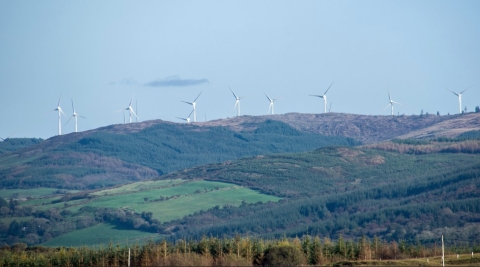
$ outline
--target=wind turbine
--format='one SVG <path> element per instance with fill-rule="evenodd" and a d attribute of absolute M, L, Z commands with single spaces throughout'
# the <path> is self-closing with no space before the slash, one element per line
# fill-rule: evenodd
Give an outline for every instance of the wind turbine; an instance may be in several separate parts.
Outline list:
<path fill-rule="evenodd" d="M 130 102 L 128 107 L 124 109 L 118 111 L 129 111 L 129 122 L 132 123 L 132 113 L 134 114 L 136 118 L 138 118 L 137 114 L 135 112 L 132 107 L 132 106 L 133 96 Z"/>
<path fill-rule="evenodd" d="M 57 106 L 58 107 L 51 111 L 58 111 L 58 135 L 61 135 L 61 115 L 64 114 L 62 115 L 66 116 L 64 112 L 62 110 L 60 106 L 61 98 L 63 96 L 60 96 Z"/>
<path fill-rule="evenodd" d="M 466 89 L 459 93 L 457 93 L 447 89 L 447 90 L 451 92 L 457 96 L 458 96 L 459 106 L 459 112 L 461 115 L 462 111 L 462 107 L 461 98 L 462 94 L 466 91 L 471 87 L 473 86 L 470 86 L 466 88 Z"/>
<path fill-rule="evenodd" d="M 265 93 L 264 93 L 269 101 L 270 101 L 270 103 L 268 111 L 269 113 L 271 109 L 271 114 L 274 115 L 274 102 L 278 99 L 272 99 Z"/>
<path fill-rule="evenodd" d="M 77 113 L 76 112 L 74 107 L 73 98 L 72 100 L 72 104 L 73 114 L 66 123 L 65 125 L 68 124 L 69 121 L 73 118 L 75 118 L 75 132 L 78 132 L 78 120 L 77 122 L 78 118 L 76 117 L 80 117 L 86 119 L 85 117 L 80 115 Z"/>
<path fill-rule="evenodd" d="M 240 116 L 240 101 L 242 98 L 243 97 L 239 97 L 234 93 L 230 87 L 229 88 L 236 100 L 235 102 L 234 109 L 237 108 L 237 117 Z"/>
<path fill-rule="evenodd" d="M 335 82 L 332 82 L 332 83 L 328 88 L 323 95 L 309 95 L 312 96 L 322 98 L 324 99 L 324 113 L 326 113 L 327 101 L 327 97 L 326 95 L 330 88 L 333 84 Z"/>
<path fill-rule="evenodd" d="M 393 106 L 394 102 L 396 104 L 402 104 L 395 101 L 393 101 L 390 95 L 390 93 L 388 93 L 389 97 L 389 104 L 387 104 L 387 106 L 382 110 L 385 110 L 390 104 L 391 108 L 391 113 L 392 117 L 394 115 L 393 110 Z"/>
<path fill-rule="evenodd" d="M 193 106 L 193 111 L 194 117 L 193 122 L 196 122 L 196 101 L 203 92 L 203 90 L 195 99 L 193 102 L 180 101 L 186 103 Z"/>
<path fill-rule="evenodd" d="M 190 117 L 194 111 L 193 109 L 190 114 L 189 114 L 187 118 L 185 118 L 175 117 L 178 119 L 184 120 L 188 123 L 190 123 Z"/>

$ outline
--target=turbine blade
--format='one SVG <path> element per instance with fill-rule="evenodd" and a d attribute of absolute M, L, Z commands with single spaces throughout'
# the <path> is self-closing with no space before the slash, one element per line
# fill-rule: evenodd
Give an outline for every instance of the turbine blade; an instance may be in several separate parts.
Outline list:
<path fill-rule="evenodd" d="M 59 100 L 57 106 L 60 106 L 61 99 L 62 97 L 62 93 L 59 98 Z"/>
<path fill-rule="evenodd" d="M 189 114 L 187 118 L 191 118 L 190 117 L 194 111 L 193 109 L 190 114 Z"/>
<path fill-rule="evenodd" d="M 264 93 L 267 98 L 270 102 L 272 101 L 268 96 L 266 93 Z"/>
<path fill-rule="evenodd" d="M 134 114 L 137 119 L 140 119 L 131 107 L 128 109 Z"/>
<path fill-rule="evenodd" d="M 72 108 L 75 113 L 74 105 L 73 100 L 73 99 L 71 100 L 72 104 Z"/>
<path fill-rule="evenodd" d="M 77 116 L 82 118 L 87 119 L 86 117 L 82 116 L 77 114 Z"/>
<path fill-rule="evenodd" d="M 325 96 L 333 84 L 335 82 L 332 82 L 330 86 L 328 88 L 324 94 Z"/>
<path fill-rule="evenodd" d="M 448 91 L 453 93 L 454 95 L 459 96 L 459 94 L 452 91 L 448 89 L 445 89 Z"/>
<path fill-rule="evenodd" d="M 231 91 L 235 98 L 236 99 L 238 99 L 237 95 L 233 92 L 233 91 L 229 86 L 230 91 Z"/>
<path fill-rule="evenodd" d="M 186 103 L 190 105 L 194 105 L 192 104 L 194 103 L 183 101 L 180 102 Z"/>
<path fill-rule="evenodd" d="M 323 98 L 323 96 L 317 95 L 310 95 L 308 96 L 320 97 L 318 98 Z"/>
<path fill-rule="evenodd" d="M 197 102 L 196 101 L 203 92 L 203 90 L 195 99 L 193 102 Z"/>
<path fill-rule="evenodd" d="M 466 88 L 466 89 L 459 93 L 460 94 L 462 94 L 466 91 L 474 85 L 472 85 Z"/>
<path fill-rule="evenodd" d="M 187 121 L 187 119 L 178 117 L 175 118 Z"/>
<path fill-rule="evenodd" d="M 391 105 L 390 103 L 388 104 L 387 105 L 382 111 L 383 111 Z"/>
<path fill-rule="evenodd" d="M 74 116 L 71 116 L 64 125 L 67 125 L 68 123 Z"/>

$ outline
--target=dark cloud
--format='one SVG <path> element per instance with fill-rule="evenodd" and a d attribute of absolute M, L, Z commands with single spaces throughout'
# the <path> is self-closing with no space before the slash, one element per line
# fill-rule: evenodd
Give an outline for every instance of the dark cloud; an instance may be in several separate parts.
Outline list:
<path fill-rule="evenodd" d="M 202 84 L 207 83 L 209 83 L 208 79 L 182 79 L 178 76 L 172 76 L 164 79 L 158 79 L 144 84 L 144 86 L 161 87 L 178 87 L 193 86 Z"/>

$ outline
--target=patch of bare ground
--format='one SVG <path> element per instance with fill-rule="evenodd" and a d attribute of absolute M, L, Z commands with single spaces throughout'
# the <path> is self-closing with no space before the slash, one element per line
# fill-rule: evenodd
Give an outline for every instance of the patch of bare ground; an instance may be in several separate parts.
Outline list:
<path fill-rule="evenodd" d="M 432 141 L 428 144 L 417 145 L 413 144 L 408 144 L 392 142 L 387 142 L 365 145 L 364 148 L 377 149 L 392 152 L 396 152 L 404 154 L 420 154 L 443 153 L 466 153 L 475 154 L 480 153 L 480 140 L 465 140 L 467 141 L 455 142 L 440 142 Z"/>

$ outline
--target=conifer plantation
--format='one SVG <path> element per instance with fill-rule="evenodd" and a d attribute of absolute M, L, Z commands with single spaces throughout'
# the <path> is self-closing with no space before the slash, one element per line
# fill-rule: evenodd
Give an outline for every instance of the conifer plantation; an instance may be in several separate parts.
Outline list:
<path fill-rule="evenodd" d="M 407 243 L 403 241 L 395 241 L 387 242 L 376 237 L 372 239 L 363 236 L 357 240 L 347 240 L 342 237 L 334 241 L 327 238 L 306 235 L 301 238 L 270 240 L 252 237 L 242 237 L 238 236 L 231 238 L 210 238 L 204 237 L 198 241 L 186 241 L 181 239 L 174 242 L 169 242 L 165 240 L 155 242 L 151 240 L 142 245 L 137 244 L 121 245 L 111 243 L 104 247 L 79 247 L 65 248 L 27 247 L 23 244 L 19 243 L 12 246 L 4 246 L 0 248 L 0 266 L 100 266 L 104 267 L 117 266 L 128 266 L 130 252 L 130 266 L 287 266 L 310 265 L 323 266 L 335 263 L 339 264 L 360 265 L 392 265 L 409 263 L 408 259 L 415 259 L 416 264 L 437 266 L 441 256 L 441 242 L 427 245 L 419 243 Z M 480 245 L 470 246 L 452 245 L 445 248 L 446 262 L 452 265 L 480 265 L 480 260 Z"/>

